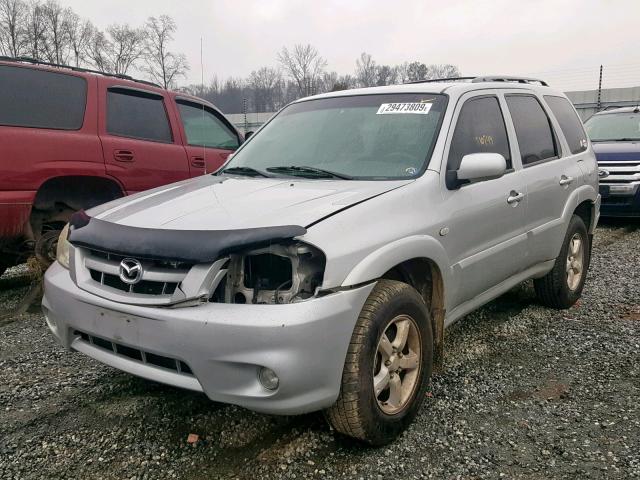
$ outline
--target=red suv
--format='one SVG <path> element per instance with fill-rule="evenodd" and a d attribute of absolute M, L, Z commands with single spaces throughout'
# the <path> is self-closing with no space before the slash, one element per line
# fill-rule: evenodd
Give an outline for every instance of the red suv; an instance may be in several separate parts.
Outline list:
<path fill-rule="evenodd" d="M 113 76 L 82 69 L 30 63 L 0 57 L 0 275 L 8 267 L 20 262 L 34 249 L 41 260 L 49 256 L 60 230 L 74 211 L 94 206 L 119 197 L 217 170 L 244 139 L 216 107 L 203 100 L 187 95 L 162 89 L 152 84 L 121 76 Z"/>

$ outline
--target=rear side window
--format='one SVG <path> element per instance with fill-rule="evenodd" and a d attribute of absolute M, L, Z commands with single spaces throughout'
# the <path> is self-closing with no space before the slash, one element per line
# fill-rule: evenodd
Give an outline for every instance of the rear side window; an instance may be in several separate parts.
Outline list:
<path fill-rule="evenodd" d="M 76 76 L 35 69 L 0 65 L 0 125 L 10 126 L 68 130 L 77 130 L 82 127 L 86 103 L 87 87 L 85 79 Z"/>
<path fill-rule="evenodd" d="M 200 105 L 179 101 L 178 105 L 188 144 L 194 146 L 201 146 L 213 148 L 230 149 L 236 149 L 239 145 L 239 140 L 237 135 L 221 120 L 212 112 L 208 109 Z"/>
<path fill-rule="evenodd" d="M 557 120 L 566 139 L 572 154 L 576 154 L 585 151 L 588 145 L 586 134 L 580 120 L 572 106 L 566 98 L 554 96 L 545 96 L 544 98 Z"/>
<path fill-rule="evenodd" d="M 482 97 L 467 100 L 461 110 L 451 144 L 448 161 L 448 171 L 454 171 L 459 168 L 462 158 L 466 155 L 474 153 L 500 153 L 506 160 L 508 169 L 512 168 L 508 138 L 502 113 L 497 97 Z"/>
<path fill-rule="evenodd" d="M 173 141 L 171 130 L 162 97 L 154 94 L 132 90 L 114 88 L 107 91 L 107 132 L 114 135 L 153 141 L 169 143 Z"/>
<path fill-rule="evenodd" d="M 553 158 L 558 156 L 557 147 L 549 119 L 538 100 L 534 96 L 516 95 L 507 95 L 506 100 L 515 128 L 523 165 L 527 165 Z"/>

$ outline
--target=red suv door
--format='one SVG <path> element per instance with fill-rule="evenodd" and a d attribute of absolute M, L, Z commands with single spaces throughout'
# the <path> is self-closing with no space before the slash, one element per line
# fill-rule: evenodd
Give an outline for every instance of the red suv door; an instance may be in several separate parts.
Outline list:
<path fill-rule="evenodd" d="M 216 171 L 223 165 L 227 158 L 240 144 L 240 138 L 237 132 L 221 113 L 209 106 L 189 98 L 177 97 L 176 104 L 182 124 L 185 148 L 189 157 L 191 176 L 195 176 Z"/>
<path fill-rule="evenodd" d="M 116 178 L 122 183 L 129 194 L 188 178 L 190 174 L 186 153 L 177 134 L 178 126 L 167 105 L 170 100 L 166 92 L 156 89 L 147 89 L 143 86 L 129 86 L 106 78 L 101 80 L 101 88 L 99 130 L 107 173 Z"/>

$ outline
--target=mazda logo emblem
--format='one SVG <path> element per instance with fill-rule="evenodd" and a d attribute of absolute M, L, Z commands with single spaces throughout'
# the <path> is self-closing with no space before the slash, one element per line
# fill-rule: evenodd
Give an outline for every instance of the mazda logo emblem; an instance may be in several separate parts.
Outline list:
<path fill-rule="evenodd" d="M 130 285 L 138 283 L 141 280 L 143 272 L 142 265 L 138 260 L 131 258 L 125 258 L 120 262 L 119 271 L 119 278 L 125 283 Z"/>

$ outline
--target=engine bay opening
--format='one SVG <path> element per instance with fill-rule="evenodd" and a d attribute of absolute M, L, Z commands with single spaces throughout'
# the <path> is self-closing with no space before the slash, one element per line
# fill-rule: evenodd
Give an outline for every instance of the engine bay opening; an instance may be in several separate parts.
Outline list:
<path fill-rule="evenodd" d="M 210 302 L 242 304 L 285 304 L 303 300 L 314 296 L 322 283 L 326 261 L 323 252 L 307 244 L 293 242 L 285 245 L 278 244 L 241 254 L 231 254 L 226 276 L 217 287 L 210 299 Z"/>

